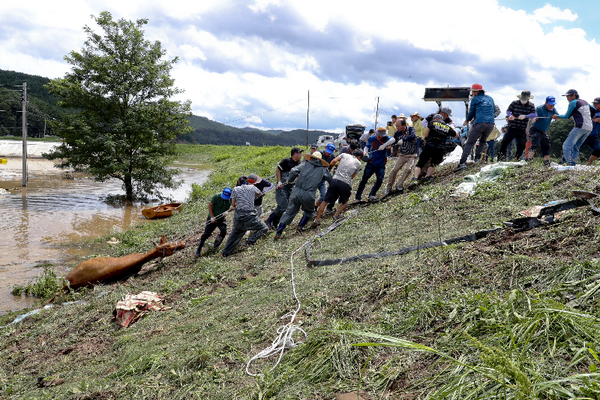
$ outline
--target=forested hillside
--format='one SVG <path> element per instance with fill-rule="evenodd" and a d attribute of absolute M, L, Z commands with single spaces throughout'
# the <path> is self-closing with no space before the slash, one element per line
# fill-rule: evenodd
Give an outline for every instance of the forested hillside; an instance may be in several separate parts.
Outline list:
<path fill-rule="evenodd" d="M 208 119 L 204 117 L 192 116 L 190 121 L 195 131 L 179 137 L 177 142 L 195 144 L 239 145 L 245 145 L 247 142 L 254 146 L 281 146 L 306 145 L 306 130 L 279 131 L 275 134 L 255 129 L 241 129 L 222 124 Z M 308 139 L 309 143 L 316 142 L 318 136 L 328 133 L 320 131 L 309 131 Z"/>
<path fill-rule="evenodd" d="M 47 122 L 53 119 L 58 119 L 65 113 L 70 111 L 57 106 L 58 99 L 54 96 L 44 87 L 51 80 L 44 77 L 0 69 L 0 114 L 0 136 L 22 136 L 22 83 L 27 82 L 28 106 L 28 137 L 42 137 L 45 131 L 47 135 L 53 135 L 50 126 Z M 306 144 L 306 130 L 301 129 L 290 131 L 264 131 L 249 128 L 241 129 L 219 123 L 200 116 L 192 116 L 189 120 L 195 131 L 177 138 L 180 143 L 199 144 L 232 145 L 246 145 L 247 142 L 254 146 L 289 146 Z M 319 136 L 327 133 L 320 131 L 310 131 L 308 137 L 309 143 L 315 142 Z"/>
<path fill-rule="evenodd" d="M 48 126 L 46 121 L 61 117 L 67 111 L 57 105 L 57 98 L 51 94 L 45 89 L 44 85 L 48 83 L 50 79 L 43 77 L 12 71 L 0 70 L 0 111 L 0 136 L 7 135 L 22 136 L 22 92 L 23 82 L 27 83 L 28 112 L 27 116 L 28 126 L 28 136 L 33 137 L 43 137 L 45 126 L 47 127 L 46 134 L 52 134 Z"/>

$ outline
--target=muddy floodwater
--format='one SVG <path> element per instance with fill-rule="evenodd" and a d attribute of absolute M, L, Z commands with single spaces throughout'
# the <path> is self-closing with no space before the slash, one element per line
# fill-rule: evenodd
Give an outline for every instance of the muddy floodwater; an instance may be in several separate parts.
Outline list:
<path fill-rule="evenodd" d="M 46 262 L 56 264 L 55 271 L 60 276 L 67 275 L 69 268 L 64 265 L 70 260 L 88 255 L 87 251 L 58 246 L 62 243 L 76 241 L 86 238 L 95 238 L 113 231 L 123 231 L 135 223 L 153 223 L 141 216 L 141 208 L 159 204 L 110 205 L 103 201 L 103 196 L 123 194 L 120 181 L 98 182 L 80 175 L 65 175 L 64 171 L 55 169 L 51 161 L 40 159 L 28 160 L 29 181 L 23 189 L 21 176 L 22 158 L 8 158 L 8 164 L 0 164 L 0 207 L 2 215 L 0 221 L 0 314 L 30 306 L 34 300 L 30 298 L 10 295 L 14 285 L 27 285 L 42 271 L 39 265 Z M 185 201 L 191 189 L 191 183 L 204 183 L 210 172 L 206 166 L 174 163 L 183 172 L 176 178 L 185 182 L 178 190 L 162 193 L 172 197 L 173 201 Z"/>

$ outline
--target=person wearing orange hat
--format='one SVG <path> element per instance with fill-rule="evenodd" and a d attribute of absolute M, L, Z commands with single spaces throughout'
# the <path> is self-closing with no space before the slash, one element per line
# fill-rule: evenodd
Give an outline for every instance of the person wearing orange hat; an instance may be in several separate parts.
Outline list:
<path fill-rule="evenodd" d="M 500 110 L 492 98 L 486 94 L 481 84 L 476 83 L 472 85 L 471 91 L 472 93 L 472 98 L 470 102 L 468 114 L 464 124 L 472 123 L 473 125 L 470 130 L 467 140 L 463 148 L 463 152 L 459 163 L 454 172 L 458 172 L 466 167 L 466 160 L 478 140 L 479 142 L 475 156 L 475 161 L 479 161 L 481 157 L 481 153 L 484 149 L 486 145 L 488 135 L 492 132 L 494 125 L 494 119 L 500 114 Z"/>

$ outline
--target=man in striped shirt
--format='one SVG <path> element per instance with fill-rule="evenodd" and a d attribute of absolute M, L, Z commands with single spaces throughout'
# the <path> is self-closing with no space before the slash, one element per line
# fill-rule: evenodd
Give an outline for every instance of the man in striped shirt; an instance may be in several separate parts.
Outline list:
<path fill-rule="evenodd" d="M 230 209 L 235 211 L 232 230 L 227 240 L 222 256 L 227 257 L 234 251 L 247 231 L 253 231 L 246 242 L 246 245 L 253 245 L 263 235 L 268 231 L 268 227 L 257 215 L 254 204 L 254 200 L 262 194 L 260 190 L 245 179 L 241 178 L 238 186 L 233 189 L 231 197 L 232 201 Z"/>

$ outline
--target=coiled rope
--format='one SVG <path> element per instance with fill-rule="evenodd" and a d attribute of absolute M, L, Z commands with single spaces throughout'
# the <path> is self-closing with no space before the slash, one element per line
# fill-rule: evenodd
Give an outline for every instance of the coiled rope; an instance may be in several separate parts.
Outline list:
<path fill-rule="evenodd" d="M 313 241 L 312 237 L 311 239 L 295 250 L 290 256 L 291 270 L 291 282 L 293 295 L 297 305 L 295 310 L 282 316 L 281 319 L 290 318 L 290 322 L 284 326 L 280 327 L 277 331 L 278 335 L 271 345 L 257 354 L 248 361 L 246 368 L 246 373 L 251 376 L 262 376 L 262 373 L 252 374 L 249 369 L 252 362 L 258 359 L 265 359 L 277 354 L 279 354 L 277 361 L 270 370 L 271 371 L 278 365 L 286 349 L 293 348 L 304 342 L 302 341 L 294 342 L 293 335 L 297 332 L 304 334 L 304 341 L 307 337 L 307 333 L 303 329 L 298 326 L 293 324 L 297 315 L 301 308 L 301 304 L 296 292 L 295 284 L 293 259 L 295 254 L 305 247 L 309 243 Z"/>

